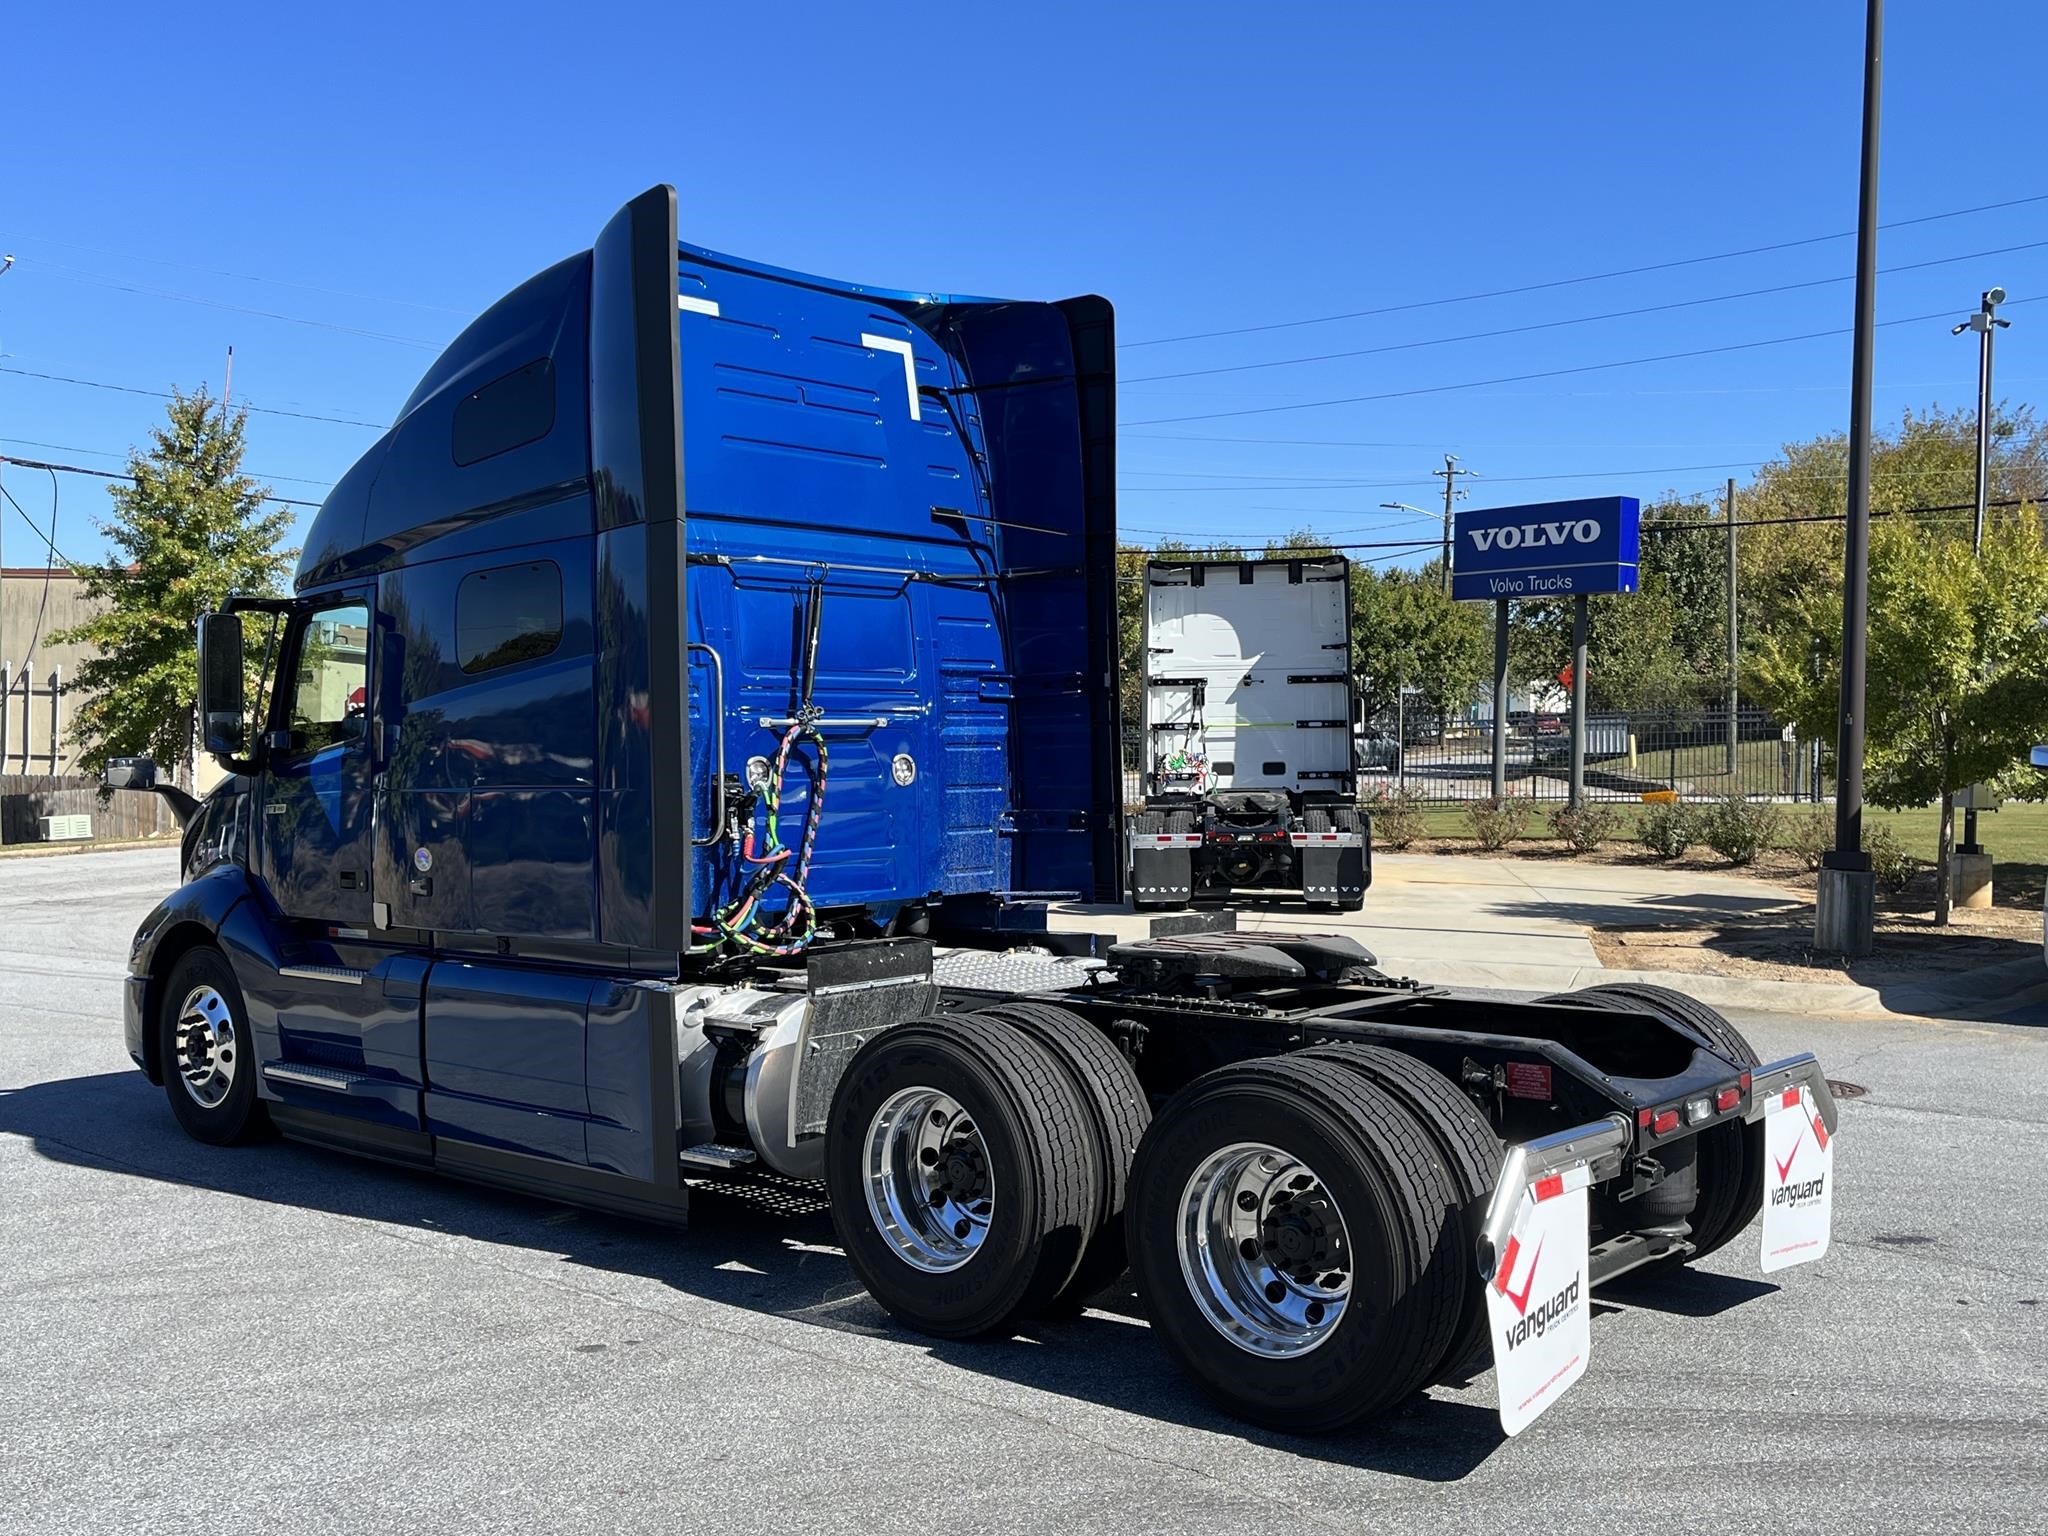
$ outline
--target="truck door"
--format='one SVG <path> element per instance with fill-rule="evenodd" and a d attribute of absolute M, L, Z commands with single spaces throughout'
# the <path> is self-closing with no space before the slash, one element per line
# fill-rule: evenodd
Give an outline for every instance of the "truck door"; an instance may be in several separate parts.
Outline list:
<path fill-rule="evenodd" d="M 261 797 L 260 870 L 275 900 L 286 916 L 322 923 L 367 928 L 371 913 L 371 771 L 369 734 L 371 609 L 367 590 L 325 595 L 294 615 L 285 637 L 277 697 L 271 713 Z"/>

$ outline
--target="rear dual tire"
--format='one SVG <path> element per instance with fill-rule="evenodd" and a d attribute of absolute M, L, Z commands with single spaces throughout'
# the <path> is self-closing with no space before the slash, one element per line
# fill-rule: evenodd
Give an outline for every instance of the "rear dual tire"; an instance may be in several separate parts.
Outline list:
<path fill-rule="evenodd" d="M 1198 1079 L 1167 1104 L 1147 1134 L 1132 1172 L 1130 1247 L 1133 1280 L 1164 1346 L 1195 1381 L 1231 1413 L 1271 1428 L 1302 1434 L 1332 1431 L 1391 1406 L 1432 1380 L 1461 1339 L 1476 1283 L 1458 1185 L 1416 1114 L 1350 1063 L 1301 1054 L 1228 1066 Z"/>
<path fill-rule="evenodd" d="M 1120 1205 L 1123 1169 L 1097 1125 L 1125 1123 L 1130 1110 L 1092 1076 L 1085 1042 L 1070 1037 L 1081 1021 L 1052 1008 L 1010 1005 L 1027 1013 L 1019 1021 L 975 1013 L 934 1016 L 895 1026 L 858 1052 L 837 1089 L 827 1128 L 826 1172 L 833 1219 L 849 1262 L 871 1295 L 901 1323 L 939 1338 L 966 1338 L 998 1333 L 1056 1306 L 1072 1306 L 1114 1280 L 1123 1267 L 1120 1242 L 1102 1242 L 1106 1211 Z"/>

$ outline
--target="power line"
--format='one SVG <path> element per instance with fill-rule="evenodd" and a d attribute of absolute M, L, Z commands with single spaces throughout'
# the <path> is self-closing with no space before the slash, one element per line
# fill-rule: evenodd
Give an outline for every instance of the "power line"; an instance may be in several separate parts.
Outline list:
<path fill-rule="evenodd" d="M 1622 269 L 1466 294 L 1299 319 L 1120 343 L 1121 350 L 1316 325 L 1574 286 L 1808 246 L 1853 236 L 1853 230 Z M 2048 201 L 2046 193 L 1884 223 L 1881 228 L 1894 229 Z"/>
<path fill-rule="evenodd" d="M 219 310 L 305 326 L 437 352 L 444 347 L 445 343 L 375 331 L 314 318 L 258 309 L 202 296 L 146 286 L 45 261 L 38 268 L 58 278 L 127 293 L 202 306 Z"/>
<path fill-rule="evenodd" d="M 62 472 L 104 479 L 134 482 L 134 477 L 129 474 L 94 468 L 24 459 L 10 456 L 4 460 L 27 468 L 41 469 L 55 473 Z M 317 509 L 322 502 L 265 495 L 261 500 L 284 505 Z"/>
<path fill-rule="evenodd" d="M 475 311 L 383 295 L 369 294 L 296 281 L 237 272 L 165 259 L 153 253 L 148 258 L 150 266 L 165 267 L 236 280 L 376 303 L 385 303 L 470 318 Z M 8 239 L 125 259 L 133 253 L 127 251 L 31 235 L 16 234 Z"/>
<path fill-rule="evenodd" d="M 1733 353 L 1849 334 L 1852 327 L 1840 327 L 1779 337 L 1483 379 L 1313 401 L 1139 420 L 1130 425 L 1145 426 L 1243 417 L 1422 396 L 1715 355 Z M 1879 322 L 1880 328 L 1953 318 L 1953 309 Z M 2033 299 L 2012 300 L 2009 305 L 2040 301 L 2040 295 Z"/>
<path fill-rule="evenodd" d="M 176 398 L 169 392 L 58 375 L 4 365 L 0 365 L 0 373 L 53 382 L 168 400 Z M 260 414 L 333 423 L 384 431 L 384 424 L 343 417 L 257 406 L 245 402 L 234 409 Z"/>
<path fill-rule="evenodd" d="M 1469 341 L 1491 339 L 1785 293 L 1853 281 L 1854 274 L 1838 277 L 1802 281 L 1590 315 L 1334 352 L 1128 378 L 1119 382 L 1132 384 L 1255 371 L 1362 357 Z M 1883 273 L 1892 274 L 2048 247 L 2048 240 L 2036 242 L 1885 268 Z"/>
<path fill-rule="evenodd" d="M 128 457 L 127 453 L 31 440 L 0 437 L 0 443 L 4 443 L 107 458 L 124 459 Z M 310 477 L 270 474 L 252 470 L 248 472 L 253 478 L 266 481 L 283 481 L 329 488 L 331 482 Z"/>

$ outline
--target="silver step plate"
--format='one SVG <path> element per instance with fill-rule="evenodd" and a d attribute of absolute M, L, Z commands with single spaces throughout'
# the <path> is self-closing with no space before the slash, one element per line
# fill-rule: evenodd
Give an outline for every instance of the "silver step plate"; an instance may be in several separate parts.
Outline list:
<path fill-rule="evenodd" d="M 727 1170 L 754 1164 L 758 1160 L 755 1152 L 749 1147 L 711 1142 L 696 1145 L 682 1150 L 678 1157 L 684 1165 Z"/>
<path fill-rule="evenodd" d="M 356 1085 L 372 1081 L 368 1075 L 319 1065 L 291 1062 L 270 1062 L 263 1066 L 263 1075 L 267 1080 L 346 1094 L 352 1091 Z"/>

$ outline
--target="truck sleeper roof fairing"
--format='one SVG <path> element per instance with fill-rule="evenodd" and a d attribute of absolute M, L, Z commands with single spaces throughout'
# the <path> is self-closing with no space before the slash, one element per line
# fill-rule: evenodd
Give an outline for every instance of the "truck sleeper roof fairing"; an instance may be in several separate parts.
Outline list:
<path fill-rule="evenodd" d="M 312 521 L 296 581 L 301 593 L 377 584 L 379 711 L 401 735 L 463 713 L 455 692 L 484 686 L 424 662 L 451 654 L 441 570 L 490 566 L 580 540 L 559 562 L 578 614 L 591 711 L 569 742 L 558 710 L 544 751 L 559 762 L 588 760 L 565 788 L 587 824 L 592 895 L 555 936 L 672 955 L 689 948 L 692 918 L 730 897 L 742 872 L 718 808 L 743 804 L 749 760 L 771 756 L 807 677 L 831 758 L 810 892 L 817 905 L 886 917 L 906 904 L 1034 889 L 1113 898 L 1122 885 L 1114 640 L 1113 319 L 1099 297 L 1047 305 L 884 290 L 796 274 L 679 242 L 673 190 L 662 186 L 623 208 L 589 251 L 557 263 L 512 291 L 465 329 L 421 379 L 392 427 L 337 484 Z M 780 813 L 800 825 L 814 789 L 809 771 L 793 772 Z M 818 665 L 806 672 L 801 615 L 817 602 Z"/>

